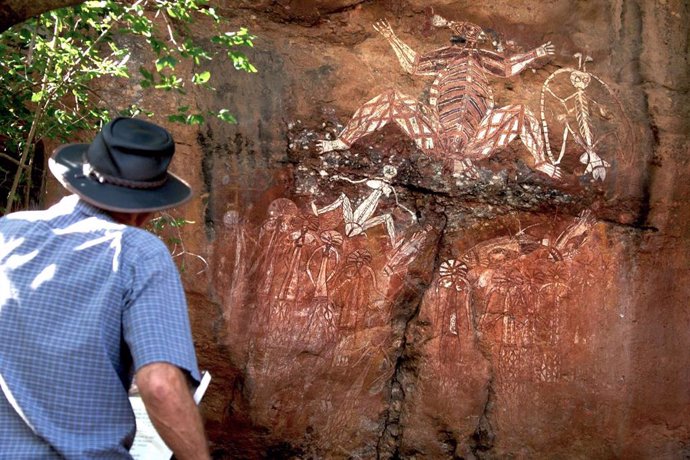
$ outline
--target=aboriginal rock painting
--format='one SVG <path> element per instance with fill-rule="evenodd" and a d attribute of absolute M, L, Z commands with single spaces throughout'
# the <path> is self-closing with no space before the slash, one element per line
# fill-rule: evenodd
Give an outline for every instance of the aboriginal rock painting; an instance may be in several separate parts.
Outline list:
<path fill-rule="evenodd" d="M 432 269 L 432 251 L 438 235 L 430 225 L 420 225 L 410 206 L 399 197 L 392 182 L 397 173 L 395 166 L 385 164 L 379 173 L 367 178 L 331 176 L 331 183 L 344 186 L 335 199 L 322 197 L 300 203 L 284 198 L 274 199 L 268 207 L 265 219 L 252 230 L 233 213 L 228 215 L 225 227 L 233 236 L 224 239 L 242 253 L 231 266 L 233 276 L 226 298 L 246 307 L 226 310 L 226 322 L 245 321 L 250 329 L 238 332 L 247 337 L 247 369 L 259 401 L 268 401 L 290 420 L 290 426 L 304 428 L 304 408 L 283 406 L 295 398 L 293 391 L 282 393 L 280 375 L 304 389 L 304 404 L 334 406 L 340 409 L 329 411 L 321 429 L 336 437 L 344 418 L 363 411 L 348 410 L 343 404 L 371 406 L 371 397 L 381 401 L 381 393 L 389 382 L 395 366 L 395 333 L 390 330 L 399 295 L 407 295 L 406 277 L 421 253 L 429 260 L 427 272 Z M 349 382 L 345 387 L 324 382 Z M 310 409 L 324 413 L 323 408 L 314 407 Z"/>
<path fill-rule="evenodd" d="M 578 61 L 578 68 L 563 68 L 555 71 L 547 78 L 542 87 L 540 100 L 541 116 L 547 155 L 550 162 L 554 164 L 560 163 L 566 150 L 569 135 L 580 153 L 579 162 L 586 166 L 581 175 L 590 175 L 595 180 L 603 181 L 606 177 L 606 173 L 611 164 L 598 155 L 604 151 L 614 152 L 617 156 L 631 145 L 632 131 L 629 126 L 629 121 L 623 112 L 621 104 L 609 86 L 602 79 L 586 70 L 586 64 L 594 60 L 590 57 L 577 52 L 574 56 Z M 564 126 L 560 136 L 561 146 L 559 156 L 555 158 L 551 148 L 550 134 L 545 111 L 546 106 L 550 107 L 552 123 Z M 624 124 L 624 129 L 617 129 L 614 123 L 614 118 Z"/>
<path fill-rule="evenodd" d="M 555 236 L 537 231 L 540 223 L 509 236 L 491 238 L 442 261 L 424 304 L 422 318 L 429 321 L 433 345 L 429 354 L 429 362 L 439 366 L 440 382 L 457 380 L 443 369 L 447 364 L 458 361 L 465 351 L 480 342 L 486 347 L 496 373 L 495 385 L 506 392 L 514 391 L 517 387 L 535 382 L 557 382 L 562 378 L 561 363 L 561 350 L 573 343 L 564 343 L 564 322 L 573 316 L 563 308 L 567 301 L 571 303 L 585 292 L 593 274 L 601 268 L 601 262 L 592 262 L 590 251 L 580 249 L 586 246 L 595 222 L 589 211 L 583 211 L 580 216 L 573 219 Z"/>
<path fill-rule="evenodd" d="M 406 215 L 407 226 L 417 227 L 414 213 L 399 202 L 389 180 L 395 173 L 395 167 L 385 167 L 382 177 L 357 180 L 337 176 L 332 179 L 363 185 L 364 196 L 350 197 L 344 192 L 333 202 L 324 204 L 311 202 L 306 209 L 301 209 L 292 201 L 281 197 L 269 205 L 269 218 L 262 224 L 248 273 L 254 276 L 257 301 L 256 324 L 266 331 L 270 344 L 319 351 L 326 349 L 343 350 L 349 339 L 343 336 L 360 334 L 363 328 L 386 325 L 388 320 L 386 308 L 396 288 L 391 284 L 397 273 L 415 258 L 419 245 L 423 244 L 429 228 L 402 234 L 396 233 L 394 220 Z M 336 352 L 332 357 L 334 364 L 349 362 L 348 357 Z M 391 200 L 384 208 L 379 204 L 383 197 Z"/>
<path fill-rule="evenodd" d="M 479 47 L 489 35 L 477 25 L 434 17 L 432 24 L 452 30 L 451 44 L 419 55 L 399 38 L 385 19 L 373 27 L 388 41 L 403 69 L 412 75 L 434 77 L 424 102 L 393 89 L 378 95 L 359 107 L 334 138 L 305 129 L 295 136 L 295 124 L 288 125 L 288 150 L 296 153 L 293 199 L 273 196 L 265 214 L 250 224 L 234 208 L 226 212 L 224 244 L 233 249 L 218 268 L 231 273 L 229 284 L 222 286 L 226 322 L 241 344 L 230 348 L 247 350 L 243 360 L 258 423 L 271 427 L 276 435 L 296 438 L 306 433 L 332 445 L 353 443 L 345 426 L 379 425 L 395 386 L 402 355 L 415 362 L 423 402 L 406 414 L 417 417 L 415 410 L 454 413 L 458 426 L 475 423 L 467 414 L 483 413 L 484 407 L 464 407 L 493 398 L 516 398 L 533 385 L 557 384 L 573 377 L 572 367 L 563 353 L 578 340 L 579 317 L 572 312 L 602 271 L 603 259 L 588 245 L 596 229 L 594 216 L 586 210 L 575 216 L 553 218 L 533 208 L 516 217 L 517 227 L 504 225 L 512 214 L 510 202 L 496 212 L 483 196 L 469 201 L 458 198 L 456 210 L 452 186 L 435 196 L 425 193 L 425 169 L 419 190 L 410 190 L 419 157 L 446 166 L 441 174 L 479 182 L 486 177 L 478 164 L 519 139 L 518 148 L 532 155 L 531 165 L 548 184 L 561 184 L 571 172 L 592 181 L 605 181 L 623 150 L 624 130 L 616 128 L 625 117 L 614 91 L 586 68 L 588 57 L 580 55 L 577 68 L 560 68 L 546 77 L 541 90 L 539 118 L 523 103 L 495 105 L 490 80 L 495 77 L 512 78 L 555 53 L 550 42 L 525 53 L 508 52 L 494 35 L 493 51 Z M 505 232 L 500 234 L 486 216 L 502 216 Z M 535 192 L 533 203 L 555 206 L 545 193 Z M 399 126 L 398 142 L 381 129 L 388 124 Z M 365 152 L 351 146 L 376 138 Z M 574 216 L 572 195 L 561 194 Z M 391 411 L 391 420 L 406 413 Z M 461 395 L 487 394 L 485 399 Z M 529 226 L 518 223 L 524 215 Z M 453 232 L 441 229 L 446 222 Z"/>
<path fill-rule="evenodd" d="M 528 108 L 519 104 L 496 108 L 488 76 L 511 77 L 517 75 L 538 58 L 553 54 L 554 46 L 547 43 L 527 53 L 508 56 L 504 54 L 479 48 L 479 42 L 488 38 L 480 26 L 466 22 L 448 21 L 439 16 L 434 16 L 434 25 L 449 28 L 455 34 L 451 39 L 451 45 L 420 55 L 398 38 L 387 21 L 381 20 L 373 26 L 390 44 L 403 69 L 413 75 L 435 77 L 429 91 L 429 102 L 421 102 L 396 90 L 391 90 L 375 97 L 359 108 L 336 139 L 321 141 L 321 152 L 348 148 L 360 138 L 381 128 L 393 120 L 414 141 L 418 148 L 434 158 L 451 158 L 454 174 L 474 175 L 472 161 L 488 157 L 518 137 L 533 157 L 536 169 L 550 176 L 559 176 L 558 169 L 547 160 L 538 120 Z"/>
<path fill-rule="evenodd" d="M 449 239 L 449 247 L 444 247 L 433 279 L 426 292 L 417 318 L 407 336 L 411 338 L 409 355 L 415 358 L 415 390 L 407 394 L 406 423 L 421 419 L 440 420 L 454 432 L 472 434 L 482 427 L 481 415 L 490 411 L 491 423 L 516 432 L 528 432 L 533 426 L 525 426 L 524 415 L 546 411 L 548 398 L 567 397 L 568 391 L 585 381 L 587 370 L 581 367 L 579 354 L 588 347 L 592 332 L 597 329 L 594 318 L 601 317 L 600 306 L 593 302 L 609 282 L 607 256 L 602 253 L 602 228 L 586 210 L 577 217 L 542 217 L 518 214 L 501 219 L 486 227 L 480 223 L 463 231 L 464 237 Z M 476 236 L 487 230 L 486 238 Z M 550 401 L 559 408 L 559 401 Z M 521 220 L 530 222 L 523 226 Z"/>
<path fill-rule="evenodd" d="M 392 193 L 397 206 L 409 213 L 413 221 L 416 220 L 416 215 L 406 207 L 399 203 L 395 190 L 390 184 L 390 180 L 396 176 L 397 170 L 393 165 L 384 165 L 382 177 L 377 177 L 370 179 L 353 180 L 345 177 L 335 175 L 332 179 L 339 179 L 354 184 L 364 183 L 372 191 L 353 211 L 351 201 L 344 193 L 334 202 L 319 209 L 313 201 L 312 208 L 316 216 L 341 207 L 345 226 L 345 234 L 350 237 L 362 234 L 369 228 L 379 225 L 384 225 L 390 239 L 391 246 L 397 246 L 394 223 L 391 214 L 374 215 L 380 200 L 382 196 L 389 197 Z"/>
<path fill-rule="evenodd" d="M 429 157 L 445 162 L 454 175 L 477 179 L 476 167 L 473 162 L 490 157 L 517 138 L 533 158 L 533 168 L 556 180 L 562 178 L 560 164 L 566 151 L 568 133 L 581 151 L 580 161 L 586 165 L 583 175 L 591 174 L 594 179 L 604 180 L 609 163 L 599 155 L 604 150 L 620 151 L 621 133 L 596 133 L 593 121 L 593 109 L 610 121 L 615 112 L 598 103 L 588 93 L 589 81 L 595 81 L 607 90 L 606 98 L 617 103 L 615 114 L 618 118 L 625 118 L 610 88 L 599 77 L 587 72 L 581 54 L 579 69 L 560 69 L 550 75 L 543 85 L 541 103 L 541 122 L 525 104 L 496 105 L 490 83 L 492 77 L 512 78 L 518 75 L 533 63 L 543 62 L 545 57 L 555 55 L 555 46 L 548 42 L 526 53 L 508 53 L 501 41 L 494 36 L 492 51 L 479 46 L 490 37 L 480 26 L 465 21 L 453 21 L 434 15 L 431 22 L 435 27 L 448 27 L 453 33 L 450 45 L 420 54 L 400 39 L 386 20 L 379 20 L 373 26 L 389 43 L 403 69 L 411 75 L 434 78 L 428 90 L 428 100 L 422 101 L 394 89 L 379 94 L 358 108 L 336 138 L 318 141 L 318 150 L 322 153 L 349 149 L 355 142 L 393 122 Z M 556 158 L 551 150 L 548 122 L 545 117 L 545 95 L 554 99 L 561 105 L 549 112 L 558 122 L 565 124 L 560 155 Z M 618 138 L 619 148 L 604 148 L 603 138 L 612 135 Z M 570 77 L 569 94 L 561 94 L 562 83 L 556 84 L 560 76 Z"/>

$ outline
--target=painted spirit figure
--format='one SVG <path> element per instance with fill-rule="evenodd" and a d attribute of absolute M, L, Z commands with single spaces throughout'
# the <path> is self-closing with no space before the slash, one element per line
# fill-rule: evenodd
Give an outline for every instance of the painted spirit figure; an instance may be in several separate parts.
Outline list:
<path fill-rule="evenodd" d="M 578 69 L 568 68 L 558 69 L 549 76 L 542 87 L 541 96 L 541 113 L 547 156 L 553 163 L 559 164 L 565 152 L 568 135 L 571 135 L 582 152 L 579 161 L 586 166 L 582 175 L 591 174 L 593 180 L 604 180 L 610 164 L 599 156 L 597 151 L 601 151 L 605 141 L 610 135 L 615 135 L 614 131 L 602 133 L 595 130 L 595 119 L 599 118 L 604 123 L 612 117 L 608 108 L 594 99 L 593 82 L 600 86 L 598 93 L 613 101 L 623 116 L 622 106 L 609 86 L 600 78 L 586 70 L 586 62 L 593 62 L 591 57 L 577 53 L 573 56 L 578 59 Z M 562 138 L 562 145 L 558 159 L 554 161 L 549 139 L 549 132 L 545 115 L 545 104 L 546 94 L 555 99 L 560 105 L 560 115 L 556 118 L 563 122 L 564 126 Z M 560 76 L 567 76 L 572 87 L 567 94 L 557 94 L 555 88 Z M 613 145 L 623 145 L 619 139 L 614 139 Z"/>
<path fill-rule="evenodd" d="M 377 208 L 381 196 L 388 197 L 392 193 L 398 206 L 408 212 L 412 217 L 413 222 L 417 221 L 415 213 L 399 203 L 395 189 L 391 186 L 391 181 L 397 174 L 397 168 L 391 165 L 384 165 L 383 170 L 383 176 L 369 179 L 353 180 L 343 176 L 333 176 L 333 180 L 339 179 L 354 184 L 365 183 L 372 191 L 353 211 L 351 200 L 343 193 L 332 203 L 319 209 L 312 201 L 312 210 L 316 216 L 342 207 L 345 226 L 345 233 L 349 238 L 362 234 L 367 230 L 378 225 L 384 225 L 388 233 L 392 247 L 396 247 L 397 241 L 392 214 L 373 215 Z"/>
<path fill-rule="evenodd" d="M 523 104 L 495 107 L 487 76 L 511 77 L 517 75 L 538 58 L 553 54 L 555 49 L 549 42 L 527 53 L 510 56 L 479 48 L 477 43 L 487 37 L 481 27 L 467 22 L 448 21 L 437 15 L 432 18 L 436 27 L 448 26 L 455 34 L 451 39 L 451 45 L 419 55 L 397 37 L 387 21 L 381 20 L 374 25 L 375 29 L 388 40 L 404 70 L 411 74 L 436 77 L 429 90 L 429 102 L 425 104 L 396 90 L 391 90 L 377 96 L 360 107 L 336 139 L 319 141 L 320 152 L 347 149 L 360 138 L 382 128 L 392 120 L 426 153 L 445 160 L 452 160 L 454 175 L 476 175 L 471 161 L 486 158 L 518 137 L 533 157 L 536 169 L 552 177 L 560 178 L 560 170 L 546 158 L 538 120 Z"/>

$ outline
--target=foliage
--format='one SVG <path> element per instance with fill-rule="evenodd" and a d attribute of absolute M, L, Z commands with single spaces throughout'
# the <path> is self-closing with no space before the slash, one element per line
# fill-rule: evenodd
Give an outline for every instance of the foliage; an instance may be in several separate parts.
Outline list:
<path fill-rule="evenodd" d="M 6 210 L 11 210 L 17 201 L 26 207 L 28 203 L 34 150 L 37 144 L 48 138 L 66 142 L 81 130 L 97 130 L 102 123 L 118 115 L 154 114 L 140 106 L 116 107 L 95 91 L 93 82 L 100 78 L 137 79 L 142 88 L 183 93 L 195 85 L 212 91 L 210 70 L 203 70 L 203 63 L 222 53 L 230 59 L 236 69 L 256 73 L 255 68 L 237 47 L 253 45 L 253 38 L 245 28 L 230 32 L 222 30 L 226 23 L 209 4 L 209 0 L 102 0 L 86 2 L 78 6 L 51 11 L 7 30 L 0 35 L 0 123 L 0 172 L 13 179 L 7 199 Z M 179 106 L 177 112 L 168 116 L 169 121 L 201 125 L 209 115 L 227 122 L 234 123 L 235 119 L 227 109 L 203 113 Z M 155 56 L 154 61 L 131 72 L 128 66 L 132 36 L 148 45 Z M 211 40 L 214 45 L 203 47 L 190 37 L 189 26 L 204 16 L 212 21 L 216 30 Z M 178 64 L 184 61 L 192 61 L 195 72 L 191 75 L 180 75 Z"/>
<path fill-rule="evenodd" d="M 187 270 L 186 258 L 190 257 L 202 263 L 202 268 L 196 274 L 200 274 L 208 269 L 208 263 L 202 256 L 188 251 L 182 237 L 182 229 L 187 225 L 196 223 L 187 219 L 173 216 L 166 212 L 161 212 L 159 215 L 151 220 L 148 225 L 148 230 L 157 235 L 170 247 L 173 259 L 179 258 L 179 268 L 182 273 Z"/>

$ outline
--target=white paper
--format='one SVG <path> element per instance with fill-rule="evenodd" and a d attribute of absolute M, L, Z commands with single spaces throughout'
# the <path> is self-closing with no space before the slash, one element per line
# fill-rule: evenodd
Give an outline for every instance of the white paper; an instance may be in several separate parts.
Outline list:
<path fill-rule="evenodd" d="M 137 429 L 134 441 L 129 453 L 136 460 L 168 460 L 172 457 L 172 452 L 167 446 L 157 432 L 150 419 L 147 413 L 142 399 L 140 395 L 132 395 L 129 397 L 136 420 Z M 195 390 L 193 397 L 196 404 L 199 404 L 205 393 L 211 380 L 211 376 L 209 372 L 203 372 L 199 386 Z"/>

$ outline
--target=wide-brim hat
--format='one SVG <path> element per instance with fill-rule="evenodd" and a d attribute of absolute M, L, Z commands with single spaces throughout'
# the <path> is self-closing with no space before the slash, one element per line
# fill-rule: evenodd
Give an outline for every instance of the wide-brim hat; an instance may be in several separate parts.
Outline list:
<path fill-rule="evenodd" d="M 67 144 L 57 148 L 48 162 L 52 173 L 66 189 L 78 195 L 85 201 L 99 208 L 111 211 L 133 213 L 159 211 L 182 204 L 191 198 L 192 190 L 187 183 L 167 170 L 175 150 L 175 144 L 169 132 L 160 126 L 140 119 L 119 117 L 106 124 L 90 144 Z"/>

